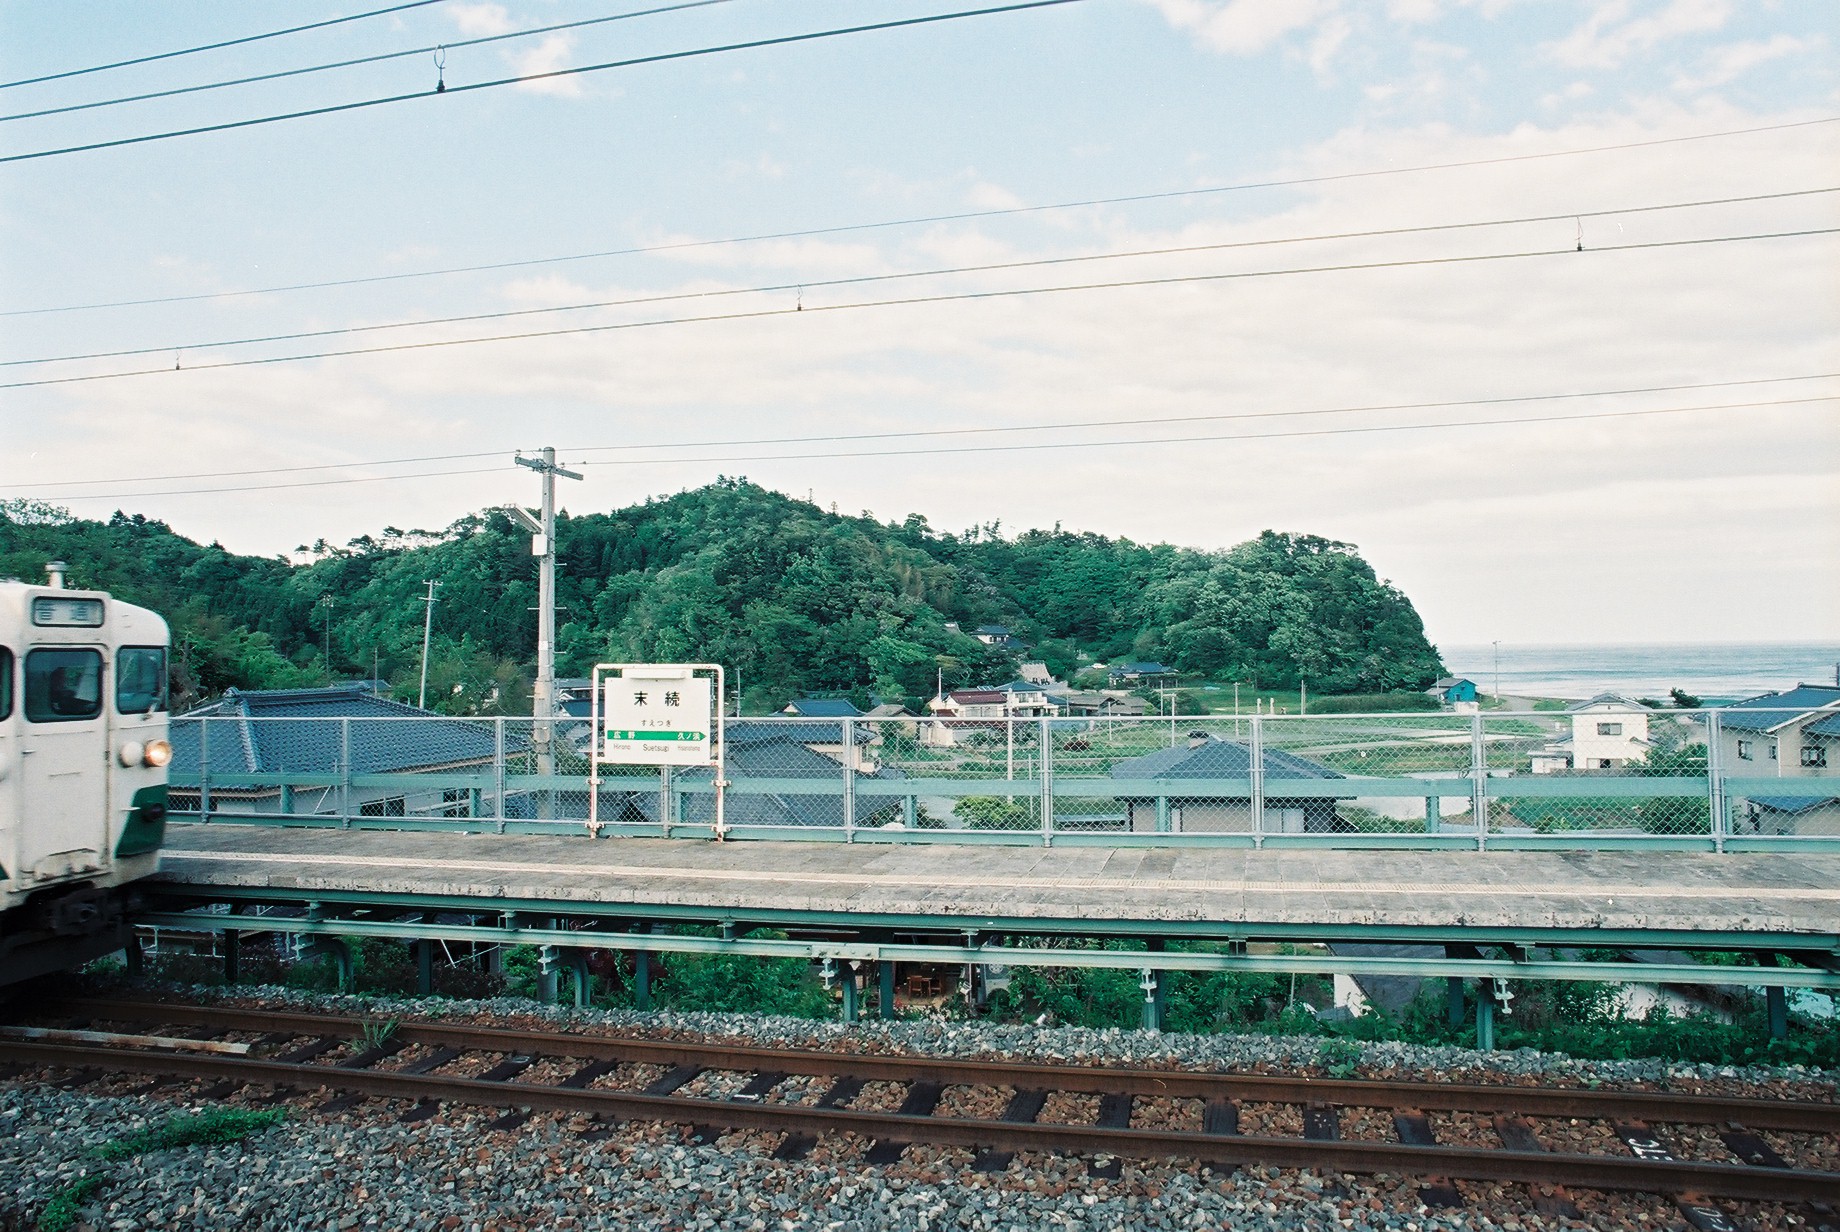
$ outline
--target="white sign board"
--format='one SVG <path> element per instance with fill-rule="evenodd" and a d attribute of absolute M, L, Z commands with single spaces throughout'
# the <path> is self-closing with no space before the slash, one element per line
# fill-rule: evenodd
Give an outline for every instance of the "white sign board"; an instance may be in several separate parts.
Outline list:
<path fill-rule="evenodd" d="M 660 665 L 627 667 L 622 675 L 602 678 L 601 734 L 600 762 L 647 765 L 711 765 L 716 762 L 712 733 L 712 681 L 683 667 Z"/>

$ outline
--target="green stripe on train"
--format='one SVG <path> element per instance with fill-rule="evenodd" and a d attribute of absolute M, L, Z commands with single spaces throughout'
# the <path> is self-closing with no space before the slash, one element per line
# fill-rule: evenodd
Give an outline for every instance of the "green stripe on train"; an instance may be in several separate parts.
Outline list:
<path fill-rule="evenodd" d="M 140 789 L 135 794 L 115 852 L 117 858 L 144 854 L 158 850 L 163 843 L 168 803 L 168 787 L 163 784 Z"/>

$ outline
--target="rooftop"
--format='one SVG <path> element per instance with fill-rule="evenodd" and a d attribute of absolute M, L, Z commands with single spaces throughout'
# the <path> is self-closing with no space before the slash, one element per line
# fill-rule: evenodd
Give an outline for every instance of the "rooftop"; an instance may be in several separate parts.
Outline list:
<path fill-rule="evenodd" d="M 1840 686 L 1800 684 L 1793 688 L 1779 693 L 1770 693 L 1732 703 L 1718 710 L 1719 726 L 1730 729 L 1760 731 L 1772 730 L 1813 711 L 1831 707 L 1840 707 Z M 1831 720 L 1822 719 L 1819 725 L 1824 728 Z"/>
<path fill-rule="evenodd" d="M 173 778 L 195 778 L 203 771 L 208 738 L 209 772 L 224 775 L 336 770 L 344 758 L 348 725 L 350 770 L 354 773 L 380 773 L 492 761 L 495 750 L 495 733 L 491 721 L 461 722 L 378 696 L 360 683 L 318 688 L 256 691 L 229 690 L 217 701 L 172 720 Z M 521 732 L 516 734 L 518 749 L 525 743 Z M 349 725 L 325 720 L 353 720 Z"/>

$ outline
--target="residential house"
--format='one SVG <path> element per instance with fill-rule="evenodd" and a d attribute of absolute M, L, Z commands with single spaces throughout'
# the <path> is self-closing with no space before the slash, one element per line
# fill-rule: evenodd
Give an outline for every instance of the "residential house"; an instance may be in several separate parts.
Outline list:
<path fill-rule="evenodd" d="M 207 787 L 212 812 L 337 816 L 347 806 L 351 815 L 373 817 L 494 815 L 498 809 L 490 787 L 498 737 L 492 721 L 454 720 L 379 696 L 360 683 L 316 688 L 256 691 L 229 689 L 221 699 L 172 720 L 171 800 L 174 811 L 196 811 Z M 478 785 L 365 782 L 378 776 L 453 775 L 479 770 Z M 527 726 L 506 731 L 507 753 L 520 754 L 528 749 Z M 286 781 L 291 778 L 313 779 L 311 787 Z"/>
<path fill-rule="evenodd" d="M 1480 701 L 1475 683 L 1465 678 L 1443 677 L 1425 692 L 1443 704 L 1454 706 L 1468 705 L 1473 709 Z"/>
<path fill-rule="evenodd" d="M 1532 756 L 1532 770 L 1535 774 L 1615 769 L 1645 760 L 1650 749 L 1649 724 L 1651 708 L 1641 702 L 1617 694 L 1605 693 L 1567 707 L 1571 723 L 1571 736 L 1548 745 Z"/>
<path fill-rule="evenodd" d="M 1795 688 L 1742 700 L 1717 709 L 1718 763 L 1725 775 L 1737 779 L 1840 779 L 1840 686 L 1798 684 Z M 1750 795 L 1733 791 L 1733 825 L 1742 832 L 1766 834 L 1840 834 L 1840 782 L 1836 782 L 1836 797 L 1756 792 Z"/>
<path fill-rule="evenodd" d="M 726 776 L 733 785 L 724 798 L 724 822 L 730 826 L 800 827 L 841 827 L 844 823 L 842 784 L 845 763 L 853 766 L 859 776 L 885 780 L 902 779 L 901 772 L 876 765 L 866 753 L 872 734 L 858 727 L 846 755 L 842 722 L 796 723 L 769 721 L 729 721 L 724 724 Z M 672 781 L 683 789 L 674 796 L 676 813 L 671 824 L 712 824 L 714 819 L 713 767 L 697 767 L 675 771 Z M 900 797 L 858 796 L 855 803 L 855 824 L 872 827 L 900 819 L 904 805 Z M 616 807 L 615 821 L 658 823 L 663 802 L 659 791 L 628 793 Z M 812 790 L 780 789 L 763 792 L 749 790 L 751 783 L 807 784 Z"/>
<path fill-rule="evenodd" d="M 921 727 L 921 743 L 936 747 L 948 747 L 961 743 L 964 737 L 982 731 L 1000 731 L 1007 721 L 1051 718 L 1060 714 L 1063 708 L 1045 688 L 1025 681 L 1014 681 L 1000 687 L 954 690 L 933 698 L 927 705 L 932 720 Z"/>
<path fill-rule="evenodd" d="M 1126 827 L 1133 831 L 1210 832 L 1250 832 L 1252 824 L 1250 795 L 1183 793 L 1184 780 L 1249 780 L 1253 762 L 1250 745 L 1196 733 L 1187 743 L 1117 763 L 1110 772 L 1113 779 L 1157 781 L 1158 791 L 1140 796 L 1138 787 L 1120 788 L 1120 801 L 1126 805 Z M 1260 760 L 1265 781 L 1264 826 L 1269 833 L 1322 833 L 1344 831 L 1353 828 L 1337 812 L 1337 798 L 1353 798 L 1357 793 L 1352 785 L 1338 795 L 1285 796 L 1283 787 L 1286 780 L 1342 780 L 1345 776 L 1317 762 L 1280 750 L 1264 749 Z"/>
<path fill-rule="evenodd" d="M 1045 663 L 1038 661 L 1026 661 L 1019 664 L 1018 671 L 1021 680 L 1037 685 L 1050 686 L 1058 684 Z"/>
<path fill-rule="evenodd" d="M 1067 715 L 1078 717 L 1140 717 L 1147 713 L 1147 704 L 1142 697 L 1125 690 L 1070 690 L 1054 695 Z"/>
<path fill-rule="evenodd" d="M 1150 662 L 1133 662 L 1114 665 L 1109 668 L 1109 682 L 1115 688 L 1125 685 L 1144 683 L 1160 678 L 1176 675 L 1176 669 L 1151 660 Z"/>
<path fill-rule="evenodd" d="M 786 706 L 781 713 L 798 717 L 837 719 L 861 717 L 864 712 L 846 698 L 814 698 L 808 697 L 795 700 Z"/>

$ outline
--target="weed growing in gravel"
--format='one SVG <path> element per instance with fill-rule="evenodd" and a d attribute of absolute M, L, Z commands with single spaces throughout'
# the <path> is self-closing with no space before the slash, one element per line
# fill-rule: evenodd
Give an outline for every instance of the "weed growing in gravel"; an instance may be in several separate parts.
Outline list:
<path fill-rule="evenodd" d="M 385 1021 L 368 1021 L 363 1024 L 357 1041 L 362 1049 L 368 1050 L 382 1048 L 394 1038 L 400 1026 L 400 1019 L 392 1018 Z"/>
<path fill-rule="evenodd" d="M 150 1152 L 196 1145 L 220 1144 L 236 1141 L 281 1121 L 287 1115 L 284 1109 L 221 1108 L 194 1115 L 175 1115 L 154 1126 L 113 1140 L 94 1149 L 90 1155 L 106 1165 Z M 69 1232 L 84 1204 L 108 1181 L 108 1169 L 103 1167 L 86 1173 L 54 1195 L 38 1218 L 40 1232 Z"/>

